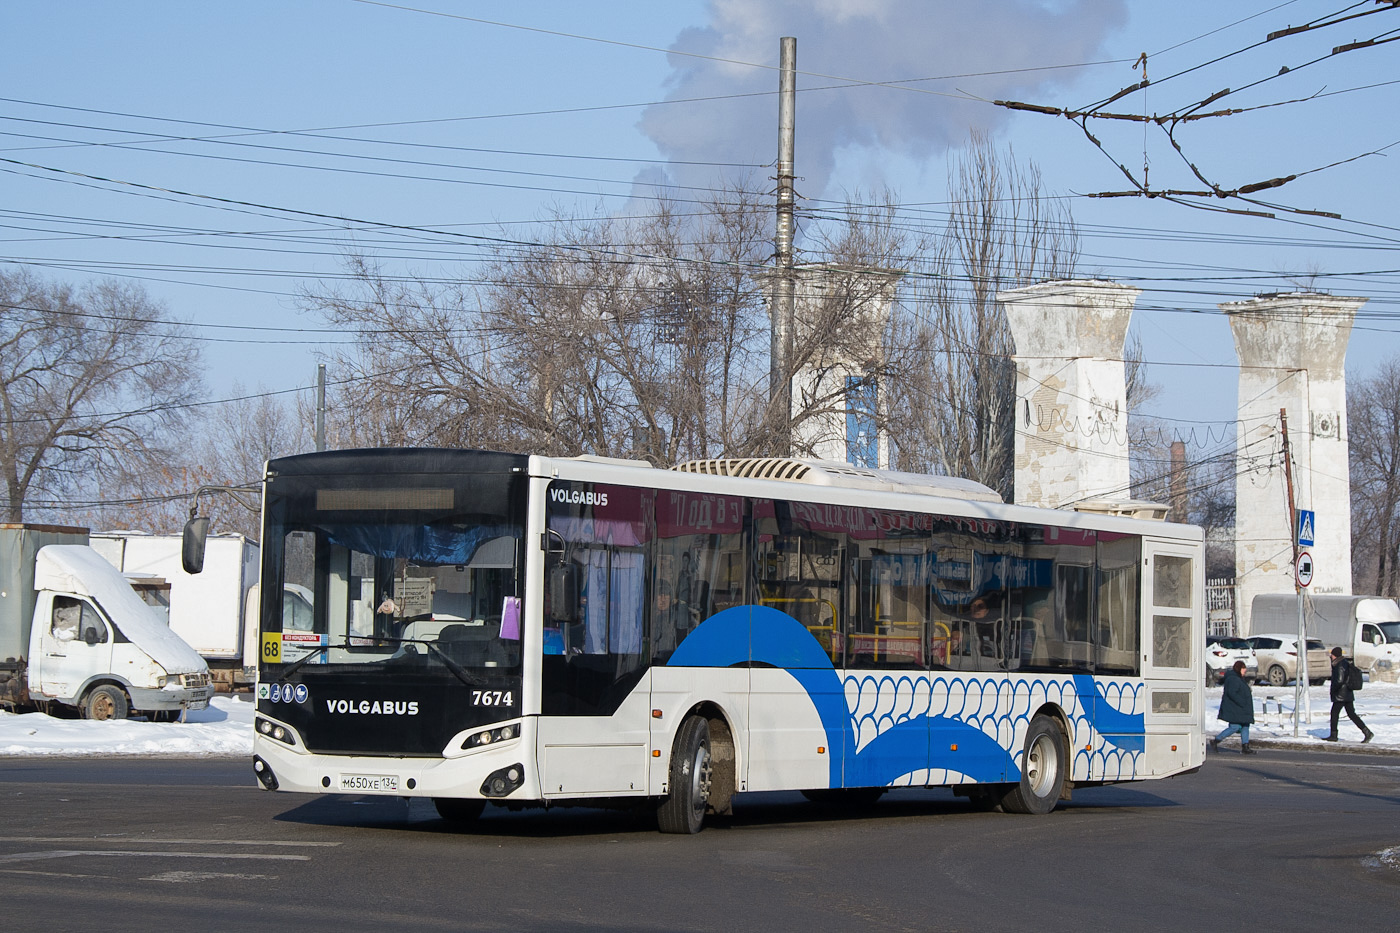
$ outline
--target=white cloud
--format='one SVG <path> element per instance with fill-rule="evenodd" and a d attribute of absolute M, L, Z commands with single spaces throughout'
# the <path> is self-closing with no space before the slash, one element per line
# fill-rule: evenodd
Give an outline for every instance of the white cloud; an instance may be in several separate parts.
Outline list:
<path fill-rule="evenodd" d="M 970 128 L 993 129 L 1006 119 L 1007 111 L 958 96 L 963 92 L 983 98 L 1040 99 L 1077 74 L 1076 69 L 1016 70 L 1101 60 L 1105 36 L 1126 22 L 1125 0 L 746 0 L 710 0 L 708 25 L 683 31 L 671 48 L 691 55 L 672 55 L 667 101 L 721 96 L 726 100 L 654 105 L 641 116 L 640 127 L 672 161 L 773 162 L 777 149 L 777 70 L 732 62 L 777 65 L 780 36 L 794 35 L 798 41 L 797 167 L 803 195 L 822 196 L 841 150 L 876 150 L 913 158 L 936 155 L 965 139 Z M 876 82 L 906 81 L 919 91 L 879 87 L 826 88 L 844 83 L 818 74 Z M 671 177 L 685 183 L 706 184 L 714 170 L 672 166 Z M 913 80 L 952 74 L 960 77 L 931 81 Z M 719 63 L 692 54 L 727 60 Z M 731 98 L 757 92 L 764 96 Z"/>

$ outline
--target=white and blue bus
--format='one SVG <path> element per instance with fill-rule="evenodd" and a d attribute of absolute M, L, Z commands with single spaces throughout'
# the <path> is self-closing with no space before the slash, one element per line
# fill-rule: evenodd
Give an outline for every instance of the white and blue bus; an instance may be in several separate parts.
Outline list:
<path fill-rule="evenodd" d="M 270 460 L 265 481 L 261 633 L 254 767 L 265 788 L 295 792 L 429 797 L 446 819 L 474 820 L 488 803 L 511 808 L 569 805 L 654 805 L 663 832 L 697 833 L 708 813 L 727 813 L 739 792 L 791 790 L 826 799 L 870 799 L 892 787 L 942 787 L 1010 812 L 1047 813 L 1076 788 L 1180 775 L 1203 763 L 1203 539 L 1199 528 L 1137 518 L 1005 505 L 991 489 L 967 481 L 783 459 L 696 461 L 667 470 L 629 461 L 424 449 L 327 452 Z"/>

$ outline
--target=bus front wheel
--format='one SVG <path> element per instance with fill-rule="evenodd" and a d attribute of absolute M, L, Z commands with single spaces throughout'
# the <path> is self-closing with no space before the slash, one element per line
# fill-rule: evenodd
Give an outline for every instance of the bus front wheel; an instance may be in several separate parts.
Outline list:
<path fill-rule="evenodd" d="M 713 768 L 710 750 L 709 729 L 707 720 L 699 716 L 692 716 L 683 723 L 677 738 L 671 761 L 668 788 L 669 792 L 657 811 L 658 827 L 662 833 L 693 834 L 701 830 L 711 791 Z"/>
<path fill-rule="evenodd" d="M 485 801 L 477 799 L 453 798 L 433 798 L 433 804 L 441 818 L 451 823 L 469 823 L 474 821 L 482 815 L 485 807 Z"/>
<path fill-rule="evenodd" d="M 1013 784 L 1002 800 L 1002 810 L 1011 813 L 1043 815 L 1054 809 L 1063 791 L 1067 758 L 1066 740 L 1057 723 L 1049 716 L 1036 716 L 1031 723 L 1026 739 L 1019 783 Z"/>

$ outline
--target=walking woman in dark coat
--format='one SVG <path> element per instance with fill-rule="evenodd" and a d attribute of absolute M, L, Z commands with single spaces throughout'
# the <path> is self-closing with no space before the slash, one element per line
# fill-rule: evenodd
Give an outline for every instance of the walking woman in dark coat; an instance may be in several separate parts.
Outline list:
<path fill-rule="evenodd" d="M 1211 743 L 1212 750 L 1218 751 L 1219 742 L 1238 731 L 1241 736 L 1243 754 L 1254 754 L 1249 744 L 1249 729 L 1254 720 L 1252 690 L 1242 675 L 1247 665 L 1242 661 L 1236 661 L 1231 670 L 1227 672 L 1224 681 L 1223 695 L 1217 718 L 1229 724 Z"/>

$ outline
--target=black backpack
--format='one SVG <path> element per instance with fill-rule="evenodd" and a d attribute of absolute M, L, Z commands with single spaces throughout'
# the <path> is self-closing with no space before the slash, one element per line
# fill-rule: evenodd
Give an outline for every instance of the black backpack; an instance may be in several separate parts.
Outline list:
<path fill-rule="evenodd" d="M 1354 663 L 1350 661 L 1344 661 L 1347 665 L 1346 680 L 1347 687 L 1354 691 L 1362 689 L 1363 683 L 1363 673 L 1359 667 Z"/>

